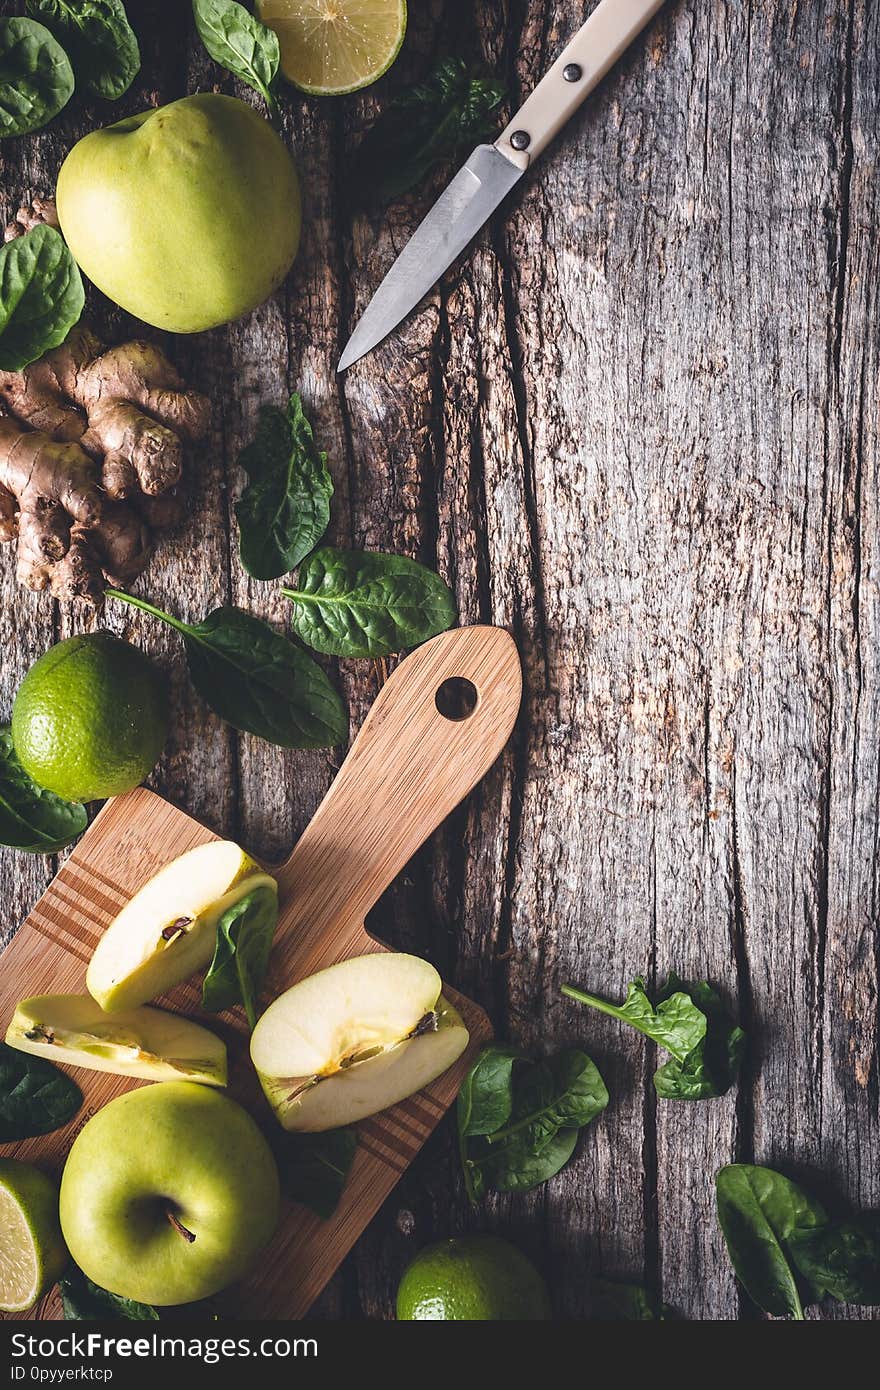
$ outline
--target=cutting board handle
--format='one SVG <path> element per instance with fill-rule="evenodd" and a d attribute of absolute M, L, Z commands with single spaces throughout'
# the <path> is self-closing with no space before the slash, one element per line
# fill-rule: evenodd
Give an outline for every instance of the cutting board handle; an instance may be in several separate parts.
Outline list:
<path fill-rule="evenodd" d="M 497 759 L 513 728 L 521 701 L 521 668 L 515 644 L 506 631 L 488 626 L 470 626 L 439 635 L 410 654 L 385 682 L 330 790 L 284 866 L 277 871 L 280 893 L 280 916 L 273 960 L 273 977 L 284 979 L 285 962 L 300 952 L 304 939 L 319 940 L 338 959 L 365 949 L 363 918 L 411 857 Z M 438 709 L 449 683 L 469 682 L 476 694 L 476 704 L 466 717 L 448 717 Z"/>

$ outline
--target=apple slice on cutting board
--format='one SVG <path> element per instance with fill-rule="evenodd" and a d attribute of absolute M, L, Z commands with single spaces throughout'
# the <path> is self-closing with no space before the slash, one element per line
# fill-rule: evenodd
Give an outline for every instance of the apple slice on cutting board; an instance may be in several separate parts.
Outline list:
<path fill-rule="evenodd" d="M 378 953 L 344 961 L 308 977 L 277 998 L 259 1020 L 251 1040 L 251 1057 L 266 1095 L 281 1125 L 288 1130 L 321 1131 L 354 1123 L 411 1096 L 442 1074 L 464 1052 L 470 1036 L 459 1015 L 441 994 L 441 978 L 433 966 L 418 957 L 400 953 Z"/>
<path fill-rule="evenodd" d="M 19 1002 L 6 1033 L 5 1043 L 18 1050 L 47 1058 L 54 1062 L 146 1080 L 187 1080 L 217 1086 L 227 1085 L 227 1056 L 224 1042 L 207 1029 L 182 1016 L 147 1006 L 110 1015 L 103 1012 L 89 994 L 39 995 Z"/>
<path fill-rule="evenodd" d="M 499 756 L 514 726 L 522 692 L 519 660 L 512 638 L 501 629 L 473 626 L 442 633 L 404 658 L 383 684 L 324 801 L 299 838 L 289 860 L 271 871 L 278 884 L 279 915 L 263 999 L 264 1007 L 310 977 L 347 961 L 393 954 L 365 930 L 365 919 L 412 857 Z M 390 1069 L 419 1057 L 419 1008 L 438 1014 L 436 1036 L 458 1022 L 441 998 L 459 1013 L 470 1038 L 461 1056 L 418 1093 L 362 1121 L 348 1182 L 333 1216 L 325 1222 L 296 1203 L 284 1204 L 279 1234 L 234 1293 L 236 1316 L 300 1319 L 411 1162 L 455 1096 L 477 1049 L 491 1037 L 490 1023 L 478 1005 L 439 983 L 430 966 L 402 1024 L 415 1023 L 416 1037 L 402 1036 L 385 1052 Z M 141 788 L 109 802 L 90 826 L 4 954 L 0 983 L 0 1017 L 9 1020 L 20 997 L 83 989 L 83 974 L 99 938 L 152 875 L 189 848 L 217 843 L 210 831 L 152 792 Z M 244 1016 L 238 1011 L 223 1018 L 224 1034 L 231 1040 L 230 1092 L 256 1114 L 267 1110 L 251 1064 Z M 21 1142 L 15 1156 L 61 1167 L 78 1120 L 51 1135 Z M 91 1071 L 78 1076 L 89 1109 L 95 1111 L 138 1081 Z M 197 1006 L 198 982 L 193 977 L 175 988 L 170 1005 L 187 1012 Z M 310 1107 L 340 1087 L 328 1076 L 311 1088 Z M 484 795 L 493 802 L 505 784 L 502 772 L 487 785 Z M 37 1316 L 61 1316 L 55 1297 L 41 1305 Z M 363 1066 L 352 1067 L 352 1081 L 374 1084 Z M 370 925 L 381 934 L 387 917 L 381 909 Z"/>
<path fill-rule="evenodd" d="M 233 841 L 218 840 L 193 849 L 173 860 L 149 880 L 120 911 L 100 939 L 87 969 L 86 987 L 102 1009 L 110 1013 L 135 1008 L 159 996 L 209 964 L 214 954 L 217 922 L 227 910 L 257 887 L 267 886 L 278 892 L 275 880 L 267 874 Z"/>

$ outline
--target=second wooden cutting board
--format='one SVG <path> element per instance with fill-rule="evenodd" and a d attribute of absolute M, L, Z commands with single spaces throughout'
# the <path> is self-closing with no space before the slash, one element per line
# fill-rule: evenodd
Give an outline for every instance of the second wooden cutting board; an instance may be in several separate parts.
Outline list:
<path fill-rule="evenodd" d="M 470 627 L 440 635 L 405 659 L 383 687 L 325 800 L 286 863 L 277 870 L 281 911 L 265 996 L 272 997 L 297 980 L 347 957 L 387 949 L 364 931 L 364 917 L 413 854 L 495 761 L 512 731 L 521 699 L 521 669 L 510 635 L 496 628 Z M 4 1030 L 17 1000 L 28 995 L 84 990 L 85 967 L 100 935 L 128 898 L 165 862 L 214 836 L 207 828 L 153 793 L 141 788 L 109 803 L 100 813 L 3 954 L 0 963 L 0 1021 Z M 333 1218 L 324 1222 L 301 1207 L 286 1203 L 277 1235 L 248 1279 L 225 1297 L 238 1318 L 301 1318 L 448 1108 L 478 1048 L 492 1033 L 487 1018 L 477 1004 L 445 988 L 470 1030 L 470 1045 L 460 1061 L 426 1090 L 358 1126 L 359 1143 L 347 1188 Z M 0 1152 L 59 1171 L 76 1133 L 103 1104 L 137 1083 L 99 1073 L 76 1070 L 86 1103 L 74 1121 L 54 1134 L 0 1147 Z M 230 1049 L 232 1091 L 268 1129 L 273 1123 L 249 1065 L 244 1019 L 238 1010 L 219 1017 Z M 201 984 L 189 980 L 158 1003 L 197 1016 Z M 59 1296 L 53 1291 L 28 1316 L 53 1319 L 61 1316 Z M 474 703 L 449 716 L 463 685 Z"/>

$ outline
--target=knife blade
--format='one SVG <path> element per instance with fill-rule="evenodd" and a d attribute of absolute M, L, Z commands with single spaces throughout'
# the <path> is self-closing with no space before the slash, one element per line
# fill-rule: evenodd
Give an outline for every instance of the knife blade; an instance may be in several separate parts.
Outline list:
<path fill-rule="evenodd" d="M 517 167 L 493 145 L 481 145 L 476 148 L 428 213 L 390 268 L 361 317 L 342 355 L 337 370 L 341 372 L 380 343 L 425 296 L 437 280 L 469 244 L 494 210 L 523 175 L 526 168 Z"/>
<path fill-rule="evenodd" d="M 536 158 L 662 5 L 665 0 L 601 0 L 493 145 L 478 146 L 422 221 L 385 276 L 355 328 L 336 368 L 341 372 L 374 348 L 416 307 L 449 266 L 457 259 Z"/>

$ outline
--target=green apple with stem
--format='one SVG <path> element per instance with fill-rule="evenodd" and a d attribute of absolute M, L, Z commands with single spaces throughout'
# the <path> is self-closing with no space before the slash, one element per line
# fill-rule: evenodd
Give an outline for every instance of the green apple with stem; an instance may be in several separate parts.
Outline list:
<path fill-rule="evenodd" d="M 172 332 L 189 333 L 203 330 L 245 315 L 270 296 L 286 276 L 298 250 L 301 217 L 299 183 L 291 155 L 272 126 L 246 103 L 232 97 L 208 93 L 189 96 L 89 133 L 73 147 L 61 167 L 55 195 L 62 232 L 81 269 L 109 298 L 149 324 Z"/>
<path fill-rule="evenodd" d="M 63 1064 L 146 1080 L 188 1080 L 224 1087 L 227 1079 L 226 1044 L 211 1031 L 180 1015 L 146 1006 L 108 1016 L 88 994 L 34 996 L 18 1003 L 6 1033 L 6 1043 L 13 1048 Z"/>
<path fill-rule="evenodd" d="M 379 952 L 339 963 L 302 980 L 276 999 L 259 1019 L 251 1039 L 251 1057 L 265 1093 L 281 1125 L 287 1130 L 322 1131 L 356 1122 L 419 1091 L 452 1065 L 466 1048 L 470 1035 L 457 1012 L 442 995 L 440 975 L 430 963 L 406 953 Z"/>
<path fill-rule="evenodd" d="M 114 919 L 100 939 L 87 970 L 86 987 L 103 1010 L 113 1013 L 134 1008 L 160 995 L 209 964 L 214 954 L 217 922 L 230 907 L 258 887 L 268 887 L 277 894 L 277 884 L 235 842 L 218 840 L 192 849 L 166 865 L 141 888 Z"/>
<path fill-rule="evenodd" d="M 89 1121 L 72 1145 L 61 1180 L 60 1223 L 71 1256 L 90 1280 L 118 1295 L 156 1306 L 185 1304 L 211 1295 L 243 1276 L 275 1233 L 279 1209 L 279 1178 L 270 1146 L 249 1114 L 221 1092 L 188 1082 L 166 1082 L 134 1090 L 110 1102 Z"/>

